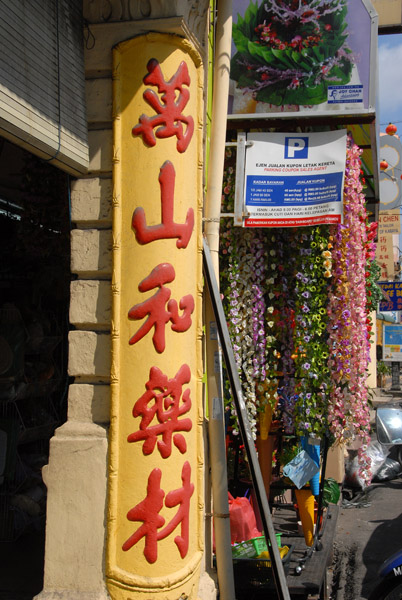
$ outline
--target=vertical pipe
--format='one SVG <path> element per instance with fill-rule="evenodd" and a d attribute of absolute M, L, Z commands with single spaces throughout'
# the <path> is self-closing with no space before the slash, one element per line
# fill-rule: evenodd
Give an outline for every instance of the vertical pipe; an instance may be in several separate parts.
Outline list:
<path fill-rule="evenodd" d="M 214 515 L 214 527 L 218 581 L 221 600 L 233 600 L 235 597 L 231 546 L 228 498 L 223 398 L 220 371 L 220 352 L 214 323 L 215 318 L 209 297 L 206 304 L 206 332 L 209 422 L 209 443 Z M 219 223 L 220 215 L 226 134 L 227 108 L 229 83 L 232 19 L 232 0 L 219 0 L 219 8 L 217 12 L 212 111 L 211 118 L 211 139 L 208 169 L 207 191 L 204 214 L 205 224 L 204 230 L 213 258 L 214 269 L 217 280 L 219 281 Z"/>
<path fill-rule="evenodd" d="M 214 72 L 213 97 L 211 124 L 211 139 L 208 171 L 207 190 L 205 206 L 205 233 L 210 250 L 216 277 L 219 282 L 219 265 L 218 257 L 219 243 L 219 222 L 221 203 L 224 160 L 226 135 L 227 109 L 229 88 L 232 18 L 232 0 L 219 0 L 219 8 L 217 12 L 216 33 L 216 42 Z"/>

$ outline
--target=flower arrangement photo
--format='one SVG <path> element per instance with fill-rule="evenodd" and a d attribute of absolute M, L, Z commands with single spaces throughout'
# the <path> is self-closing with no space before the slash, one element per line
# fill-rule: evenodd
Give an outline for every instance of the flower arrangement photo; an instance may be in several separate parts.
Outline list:
<path fill-rule="evenodd" d="M 316 105 L 327 101 L 328 85 L 345 85 L 350 82 L 354 63 L 351 51 L 347 44 L 347 0 L 337 0 L 330 2 L 326 0 L 265 0 L 255 1 L 251 0 L 243 16 L 237 15 L 237 21 L 233 25 L 233 40 L 236 50 L 231 62 L 231 78 L 243 94 L 250 93 L 255 101 L 278 106 L 289 105 Z"/>

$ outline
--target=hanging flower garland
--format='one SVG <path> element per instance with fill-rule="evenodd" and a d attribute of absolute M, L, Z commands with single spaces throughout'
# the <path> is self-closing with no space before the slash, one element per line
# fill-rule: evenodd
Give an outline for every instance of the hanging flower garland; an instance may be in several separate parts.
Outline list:
<path fill-rule="evenodd" d="M 369 312 L 373 310 L 381 292 L 374 282 L 379 270 L 374 260 L 375 246 L 375 224 L 368 224 L 364 204 L 363 186 L 360 177 L 360 149 L 348 140 L 344 196 L 344 225 L 274 230 L 234 228 L 231 219 L 223 218 L 221 224 L 221 277 L 225 311 L 247 410 L 254 438 L 258 430 L 258 415 L 269 404 L 274 407 L 278 398 L 277 384 L 279 372 L 281 377 L 280 406 L 284 433 L 300 435 L 321 435 L 329 431 L 340 442 L 349 442 L 358 437 L 363 441 L 359 456 L 362 477 L 369 478 L 369 467 L 364 456 L 369 437 L 369 417 L 366 382 L 372 326 Z M 234 153 L 229 148 L 224 176 L 223 212 L 234 213 Z"/>
<path fill-rule="evenodd" d="M 315 227 L 298 230 L 295 234 L 297 247 L 294 280 L 295 303 L 294 307 L 295 323 L 293 335 L 294 341 L 295 391 L 296 395 L 294 417 L 295 432 L 299 435 L 311 434 L 320 436 L 327 430 L 326 413 L 327 390 L 329 379 L 329 370 L 327 366 L 328 350 L 326 339 L 326 328 L 327 280 L 331 275 L 331 255 L 328 250 L 327 227 Z"/>
<path fill-rule="evenodd" d="M 296 397 L 294 390 L 294 362 L 292 357 L 294 352 L 294 338 L 293 333 L 295 325 L 294 316 L 294 300 L 292 292 L 293 282 L 292 277 L 298 249 L 294 236 L 289 234 L 292 230 L 278 229 L 274 234 L 268 237 L 269 242 L 275 250 L 278 260 L 277 278 L 273 282 L 273 288 L 269 295 L 275 303 L 278 315 L 277 326 L 278 346 L 281 350 L 276 354 L 279 360 L 278 369 L 281 373 L 281 387 L 278 391 L 279 399 L 279 406 L 284 432 L 288 434 L 294 434 L 294 412 Z"/>
<path fill-rule="evenodd" d="M 224 306 L 228 322 L 228 326 L 233 345 L 234 355 L 242 385 L 242 389 L 251 428 L 254 438 L 257 433 L 257 413 L 264 408 L 266 403 L 274 401 L 274 390 L 265 384 L 267 376 L 267 341 L 271 348 L 270 338 L 275 339 L 267 331 L 270 327 L 266 320 L 265 285 L 267 277 L 267 261 L 263 231 L 256 229 L 241 230 L 223 222 L 222 247 L 221 252 L 225 268 L 226 285 Z M 233 167 L 228 165 L 224 175 L 223 201 L 224 211 L 233 211 L 234 195 L 234 174 Z M 225 155 L 228 160 L 233 156 L 230 148 Z M 233 433 L 238 433 L 236 426 Z M 232 413 L 236 412 L 232 406 Z"/>
<path fill-rule="evenodd" d="M 365 202 L 362 184 L 360 180 L 360 159 L 361 151 L 350 139 L 348 140 L 344 192 L 344 224 L 332 227 L 333 247 L 332 251 L 333 267 L 333 284 L 328 306 L 329 361 L 333 383 L 328 412 L 328 419 L 331 432 L 339 442 L 351 442 L 358 437 L 363 443 L 359 451 L 360 474 L 364 480 L 370 479 L 369 460 L 364 456 L 370 439 L 370 418 L 368 404 L 368 390 L 366 382 L 370 347 L 370 333 L 367 327 L 366 276 L 366 251 L 370 250 L 367 245 L 367 238 Z"/>

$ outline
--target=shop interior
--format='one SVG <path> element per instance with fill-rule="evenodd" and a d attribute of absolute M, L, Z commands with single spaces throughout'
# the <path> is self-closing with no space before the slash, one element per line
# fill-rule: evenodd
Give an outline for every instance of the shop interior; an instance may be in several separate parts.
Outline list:
<path fill-rule="evenodd" d="M 49 441 L 56 428 L 66 420 L 68 380 L 67 361 L 68 312 L 70 276 L 70 246 L 69 185 L 68 176 L 44 161 L 0 137 L 0 244 L 1 248 L 0 281 L 0 598 L 10 598 L 10 591 L 14 600 L 29 600 L 42 589 L 47 490 L 41 475 L 41 468 L 48 463 Z"/>

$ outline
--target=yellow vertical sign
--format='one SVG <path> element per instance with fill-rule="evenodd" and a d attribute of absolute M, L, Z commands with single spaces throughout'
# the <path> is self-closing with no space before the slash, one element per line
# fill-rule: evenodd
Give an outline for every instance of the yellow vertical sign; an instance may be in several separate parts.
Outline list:
<path fill-rule="evenodd" d="M 379 231 L 378 237 L 378 241 L 376 249 L 376 259 L 381 269 L 381 273 L 380 277 L 382 280 L 393 279 L 394 277 L 394 266 L 393 243 L 393 234 L 384 234 Z"/>
<path fill-rule="evenodd" d="M 201 381 L 201 295 L 202 289 L 201 236 L 202 178 L 202 69 L 199 55 L 187 41 L 173 35 L 149 34 L 121 43 L 114 51 L 114 177 L 112 371 L 112 394 L 107 555 L 107 585 L 113 600 L 196 598 L 203 545 L 203 472 Z"/>

